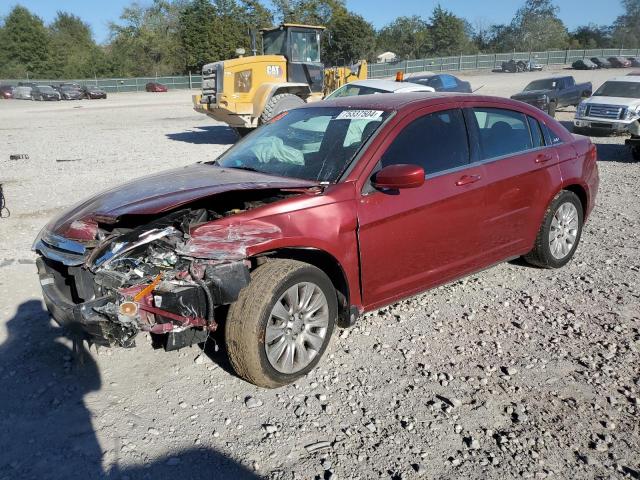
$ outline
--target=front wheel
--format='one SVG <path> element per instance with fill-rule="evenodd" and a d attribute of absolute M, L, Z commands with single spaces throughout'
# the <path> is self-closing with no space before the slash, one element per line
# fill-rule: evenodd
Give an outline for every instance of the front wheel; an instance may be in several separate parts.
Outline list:
<path fill-rule="evenodd" d="M 261 387 L 274 388 L 288 384 L 306 374 L 316 366 L 328 345 L 336 322 L 338 305 L 336 292 L 331 281 L 323 271 L 311 265 L 293 260 L 273 259 L 253 270 L 250 284 L 242 290 L 237 301 L 230 307 L 225 328 L 225 340 L 230 361 L 237 374 L 246 380 Z"/>
<path fill-rule="evenodd" d="M 564 190 L 557 194 L 547 209 L 543 222 L 537 235 L 534 247 L 524 258 L 528 263 L 545 268 L 559 268 L 568 263 L 573 256 L 581 238 L 584 216 L 582 203 L 575 193 Z"/>
<path fill-rule="evenodd" d="M 631 149 L 632 158 L 636 161 L 640 161 L 640 146 L 633 146 Z"/>
<path fill-rule="evenodd" d="M 554 102 L 550 102 L 548 106 L 548 113 L 551 117 L 555 118 L 556 114 L 557 104 Z"/>
<path fill-rule="evenodd" d="M 260 118 L 260 123 L 267 123 L 279 114 L 302 105 L 306 102 L 303 99 L 293 94 L 286 93 L 273 96 L 266 104 Z"/>

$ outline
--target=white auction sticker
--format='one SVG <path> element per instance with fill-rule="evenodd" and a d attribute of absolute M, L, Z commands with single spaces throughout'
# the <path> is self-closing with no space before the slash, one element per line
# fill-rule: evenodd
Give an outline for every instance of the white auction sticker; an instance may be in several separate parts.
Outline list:
<path fill-rule="evenodd" d="M 335 119 L 376 119 L 380 117 L 383 113 L 383 111 L 373 110 L 345 110 L 340 113 Z"/>

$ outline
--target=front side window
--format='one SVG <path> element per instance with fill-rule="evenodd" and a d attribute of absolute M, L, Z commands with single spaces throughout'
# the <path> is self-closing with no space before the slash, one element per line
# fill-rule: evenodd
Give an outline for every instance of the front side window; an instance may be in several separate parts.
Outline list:
<path fill-rule="evenodd" d="M 422 117 L 407 125 L 398 135 L 384 154 L 381 162 L 383 167 L 395 164 L 412 164 L 422 166 L 427 175 L 436 173 L 460 167 L 469 164 L 469 150 L 466 127 L 461 110 L 455 109 L 433 113 Z"/>
<path fill-rule="evenodd" d="M 490 108 L 474 108 L 473 112 L 477 123 L 480 143 L 480 159 L 484 160 L 522 152 L 533 148 L 531 137 L 525 114 L 509 110 Z"/>
<path fill-rule="evenodd" d="M 319 45 L 319 34 L 315 32 L 301 32 L 291 31 L 291 61 L 296 62 L 320 62 Z"/>
<path fill-rule="evenodd" d="M 224 167 L 249 170 L 286 177 L 298 178 L 323 182 L 336 182 L 347 168 L 360 149 L 380 127 L 389 115 L 388 111 L 346 109 L 342 107 L 316 107 L 292 110 L 273 123 L 264 125 L 242 141 L 232 147 L 214 163 Z"/>
<path fill-rule="evenodd" d="M 446 89 L 455 89 L 457 86 L 456 78 L 450 75 L 442 75 L 442 78 L 441 76 L 443 87 Z"/>

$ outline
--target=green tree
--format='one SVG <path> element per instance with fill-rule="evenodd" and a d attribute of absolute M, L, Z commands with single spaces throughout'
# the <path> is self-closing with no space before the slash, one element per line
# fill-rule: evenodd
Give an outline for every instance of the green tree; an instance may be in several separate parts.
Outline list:
<path fill-rule="evenodd" d="M 47 63 L 47 76 L 54 78 L 72 78 L 91 77 L 95 75 L 103 75 L 111 73 L 104 51 L 94 41 L 90 27 L 78 17 L 72 14 L 59 11 L 53 23 L 49 25 L 50 39 L 50 53 Z"/>
<path fill-rule="evenodd" d="M 518 10 L 511 24 L 512 41 L 514 45 L 505 45 L 505 47 L 528 51 L 537 51 L 566 48 L 568 43 L 568 32 L 562 21 L 557 16 L 557 8 L 551 0 L 526 0 L 525 4 Z"/>
<path fill-rule="evenodd" d="M 0 28 L 0 76 L 6 78 L 23 78 L 28 75 L 33 77 L 46 75 L 46 64 L 49 51 L 49 35 L 41 19 L 22 6 L 16 6 L 11 11 Z"/>
<path fill-rule="evenodd" d="M 330 21 L 327 26 L 331 35 L 331 42 L 330 46 L 325 40 L 324 57 L 323 58 L 325 65 L 334 65 L 351 64 L 361 59 L 366 59 L 371 57 L 375 46 L 375 31 L 372 25 L 361 16 L 347 11 L 342 11 L 336 12 Z M 324 39 L 329 40 L 326 34 Z"/>
<path fill-rule="evenodd" d="M 581 26 L 570 34 L 570 44 L 571 48 L 584 49 L 607 48 L 612 47 L 611 28 L 606 26 L 600 26 L 593 24 Z"/>
<path fill-rule="evenodd" d="M 448 11 L 437 5 L 433 11 L 430 23 L 430 35 L 432 43 L 432 49 L 433 55 L 440 56 L 458 55 L 462 53 L 470 53 L 475 50 L 470 39 L 469 32 L 471 29 L 467 22 Z"/>
<path fill-rule="evenodd" d="M 624 48 L 638 48 L 640 45 L 640 0 L 622 0 L 622 5 L 624 9 L 624 13 L 616 19 L 613 25 L 612 42 L 615 47 Z"/>
<path fill-rule="evenodd" d="M 398 17 L 391 23 L 382 28 L 378 34 L 376 45 L 378 54 L 389 50 L 402 59 L 409 59 L 424 58 L 430 53 L 432 46 L 428 23 L 419 16 L 413 16 L 409 17 Z"/>
<path fill-rule="evenodd" d="M 179 73 L 183 71 L 185 55 L 180 41 L 179 30 L 180 13 L 184 8 L 185 1 L 177 1 L 156 0 L 147 8 L 136 2 L 125 8 L 120 18 L 120 22 L 110 24 L 111 38 L 109 51 L 117 74 L 125 76 L 160 75 Z"/>

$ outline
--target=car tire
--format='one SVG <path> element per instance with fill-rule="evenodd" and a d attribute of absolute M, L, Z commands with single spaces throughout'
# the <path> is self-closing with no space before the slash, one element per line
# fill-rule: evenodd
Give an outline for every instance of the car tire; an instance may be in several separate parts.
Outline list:
<path fill-rule="evenodd" d="M 257 268 L 251 273 L 251 283 L 241 291 L 237 301 L 230 306 L 225 327 L 225 342 L 230 362 L 237 374 L 244 379 L 258 386 L 269 388 L 276 388 L 290 383 L 306 374 L 316 366 L 330 342 L 336 321 L 338 308 L 336 291 L 327 275 L 316 267 L 299 261 L 284 259 L 272 259 Z M 287 307 L 291 304 L 298 304 L 295 308 Z M 302 304 L 304 297 L 308 297 L 306 303 Z"/>
<path fill-rule="evenodd" d="M 635 146 L 631 148 L 631 154 L 634 161 L 640 161 L 640 146 Z"/>
<path fill-rule="evenodd" d="M 559 268 L 565 265 L 571 260 L 580 241 L 584 218 L 584 213 L 582 203 L 576 194 L 566 190 L 562 190 L 552 200 L 546 211 L 543 222 L 536 237 L 534 247 L 529 253 L 524 256 L 525 261 L 535 266 L 546 268 Z"/>
<path fill-rule="evenodd" d="M 556 102 L 550 102 L 548 106 L 548 114 L 553 118 L 555 118 L 556 114 L 557 104 Z"/>
<path fill-rule="evenodd" d="M 266 123 L 282 112 L 298 107 L 305 104 L 305 101 L 301 98 L 292 94 L 280 94 L 272 97 L 265 106 L 260 118 L 260 123 Z"/>

